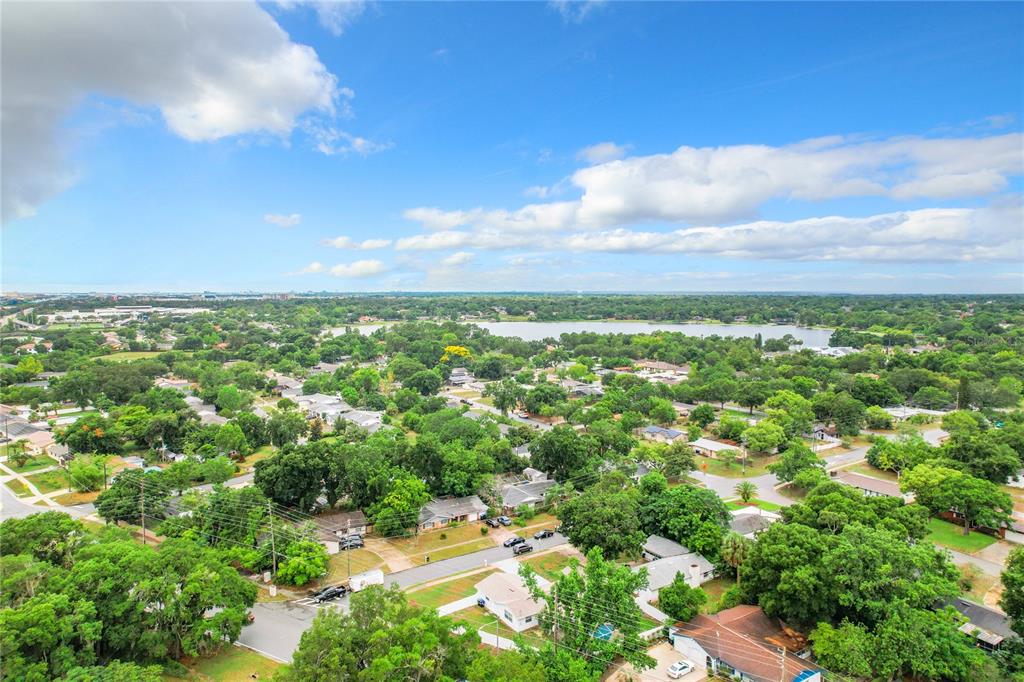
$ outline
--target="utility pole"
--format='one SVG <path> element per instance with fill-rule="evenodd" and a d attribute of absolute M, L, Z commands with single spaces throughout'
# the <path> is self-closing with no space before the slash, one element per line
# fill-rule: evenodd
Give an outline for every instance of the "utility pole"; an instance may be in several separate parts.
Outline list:
<path fill-rule="evenodd" d="M 272 547 L 272 554 L 273 573 L 276 578 L 277 566 L 276 539 L 275 534 L 272 505 L 272 503 L 269 499 L 267 503 L 270 524 Z"/>
<path fill-rule="evenodd" d="M 103 486 L 105 491 L 108 487 L 107 482 L 108 481 L 107 474 L 107 465 L 105 460 L 102 465 L 103 467 Z"/>
<path fill-rule="evenodd" d="M 346 549 L 347 559 L 347 571 L 349 582 L 351 577 L 351 556 L 353 548 L 350 546 Z M 347 519 L 346 524 L 346 542 L 350 536 L 351 532 L 351 519 Z"/>
<path fill-rule="evenodd" d="M 781 649 L 781 659 L 780 682 L 785 682 L 786 672 L 786 648 L 783 646 Z"/>
<path fill-rule="evenodd" d="M 147 543 L 146 532 L 145 507 L 145 472 L 141 478 L 140 501 L 140 507 L 143 543 L 145 547 Z"/>

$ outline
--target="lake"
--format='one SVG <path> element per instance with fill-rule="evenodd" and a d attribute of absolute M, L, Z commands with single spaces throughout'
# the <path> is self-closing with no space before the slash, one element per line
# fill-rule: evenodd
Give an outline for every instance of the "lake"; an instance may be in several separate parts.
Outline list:
<path fill-rule="evenodd" d="M 704 337 L 714 335 L 725 337 L 752 337 L 760 333 L 764 339 L 781 338 L 787 334 L 802 341 L 804 346 L 826 346 L 833 330 L 809 328 L 792 325 L 754 324 L 658 323 L 619 321 L 540 322 L 511 321 L 507 322 L 474 322 L 497 336 L 514 336 L 529 341 L 557 338 L 564 333 L 596 332 L 602 334 L 641 334 L 663 331 L 679 332 L 689 336 Z M 356 326 L 361 333 L 369 334 L 387 324 L 368 324 Z M 344 328 L 330 330 L 335 335 L 344 333 Z"/>

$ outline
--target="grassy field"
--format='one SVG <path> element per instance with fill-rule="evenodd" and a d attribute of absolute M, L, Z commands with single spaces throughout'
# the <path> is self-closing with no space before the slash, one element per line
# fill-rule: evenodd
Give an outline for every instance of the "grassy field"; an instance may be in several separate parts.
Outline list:
<path fill-rule="evenodd" d="M 1024 510 L 1024 489 L 1014 487 L 1006 485 L 1001 485 L 1000 490 L 1011 496 L 1014 510 L 1020 511 Z"/>
<path fill-rule="evenodd" d="M 161 354 L 164 351 L 125 351 L 114 353 L 96 358 L 99 359 L 117 362 L 122 362 L 153 358 Z"/>
<path fill-rule="evenodd" d="M 423 554 L 430 554 L 434 560 L 458 555 L 481 548 L 494 546 L 494 542 L 480 533 L 480 524 L 469 524 L 461 526 L 426 532 L 404 538 L 392 538 L 388 540 L 394 547 L 405 554 L 413 561 L 423 563 Z M 441 553 L 447 550 L 457 550 L 442 557 Z M 476 545 L 471 550 L 462 548 Z M 459 543 L 468 544 L 451 547 Z"/>
<path fill-rule="evenodd" d="M 202 682 L 250 682 L 255 674 L 260 679 L 270 680 L 281 664 L 247 649 L 235 646 L 227 646 L 224 650 L 213 656 L 182 662 L 192 673 L 186 678 L 164 675 L 165 682 L 176 682 L 183 680 Z"/>
<path fill-rule="evenodd" d="M 476 630 L 483 628 L 485 632 L 492 634 L 496 632 L 502 637 L 512 639 L 515 633 L 505 623 L 500 623 L 497 617 L 487 609 L 477 606 L 473 606 L 450 615 L 453 619 L 465 622 L 468 628 Z M 528 646 L 541 647 L 546 641 L 538 626 L 521 633 Z"/>
<path fill-rule="evenodd" d="M 11 492 L 20 497 L 29 495 L 29 490 L 22 482 L 16 479 L 12 479 L 5 484 Z"/>
<path fill-rule="evenodd" d="M 41 454 L 30 458 L 23 466 L 15 466 L 13 462 L 9 461 L 5 462 L 5 466 L 18 473 L 25 473 L 34 471 L 56 465 L 56 461 L 47 455 Z"/>
<path fill-rule="evenodd" d="M 760 457 L 752 456 L 748 458 L 745 470 L 738 462 L 728 465 L 719 460 L 701 456 L 697 456 L 697 466 L 700 471 L 714 475 L 736 478 L 759 476 L 767 473 L 767 465 L 777 460 L 779 457 Z"/>
<path fill-rule="evenodd" d="M 462 576 L 431 586 L 417 589 L 407 592 L 408 599 L 412 603 L 423 607 L 438 608 L 444 605 L 472 595 L 476 592 L 475 586 L 490 574 L 495 573 L 498 569 L 489 570 Z"/>
<path fill-rule="evenodd" d="M 53 500 L 62 505 L 70 506 L 94 502 L 102 491 L 88 492 L 79 492 L 74 492 L 66 493 L 54 497 Z"/>
<path fill-rule="evenodd" d="M 782 505 L 758 499 L 752 499 L 749 504 L 745 504 L 739 501 L 732 501 L 726 503 L 727 508 L 732 511 L 752 506 L 767 511 L 777 511 L 782 509 Z"/>
<path fill-rule="evenodd" d="M 966 553 L 976 552 L 996 542 L 996 538 L 976 531 L 972 532 L 968 535 L 964 535 L 961 527 L 943 520 L 934 518 L 929 520 L 929 532 L 925 538 L 933 543 Z"/>
<path fill-rule="evenodd" d="M 54 470 L 25 477 L 43 493 L 48 493 L 63 490 L 67 491 L 68 487 L 68 477 L 64 470 Z"/>
<path fill-rule="evenodd" d="M 431 561 L 436 561 L 495 547 L 494 542 L 486 538 L 481 537 L 480 539 L 463 544 L 442 548 L 419 554 L 409 554 L 408 556 L 414 565 L 421 565 L 427 563 L 426 558 L 428 554 Z"/>
<path fill-rule="evenodd" d="M 323 582 L 332 584 L 348 579 L 349 564 L 351 564 L 351 574 L 358 574 L 376 568 L 382 567 L 384 563 L 380 556 L 373 552 L 365 549 L 344 550 L 331 557 L 327 576 Z"/>
<path fill-rule="evenodd" d="M 898 481 L 898 477 L 894 472 L 878 469 L 865 462 L 848 468 L 847 470 L 857 473 L 875 478 L 881 479 L 894 482 Z"/>
<path fill-rule="evenodd" d="M 554 529 L 560 522 L 554 515 L 547 513 L 539 513 L 527 522 L 525 527 L 514 530 L 515 534 L 530 540 L 536 532 L 544 528 Z"/>
<path fill-rule="evenodd" d="M 574 559 L 560 552 L 551 552 L 546 554 L 529 558 L 523 562 L 528 565 L 541 576 L 552 582 L 562 575 L 562 570 Z"/>
<path fill-rule="evenodd" d="M 733 578 L 721 577 L 723 578 L 717 578 L 701 586 L 701 588 L 708 596 L 708 601 L 702 608 L 702 612 L 707 613 L 714 613 L 717 609 L 717 604 L 723 593 L 736 584 Z"/>

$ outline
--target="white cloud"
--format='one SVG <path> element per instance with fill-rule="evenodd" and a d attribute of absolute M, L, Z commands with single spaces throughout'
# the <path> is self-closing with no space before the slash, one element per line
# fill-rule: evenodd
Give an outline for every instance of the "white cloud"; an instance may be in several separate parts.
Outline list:
<path fill-rule="evenodd" d="M 581 23 L 593 11 L 607 4 L 606 0 L 549 0 L 548 5 L 562 16 L 563 20 L 569 23 Z"/>
<path fill-rule="evenodd" d="M 581 193 L 579 200 L 528 204 L 518 209 L 444 211 L 437 208 L 414 208 L 403 214 L 428 229 L 452 229 L 465 226 L 526 231 L 566 231 L 576 229 L 606 229 L 630 222 L 718 223 L 753 218 L 764 204 L 773 199 L 819 201 L 848 197 L 887 197 L 898 200 L 984 196 L 1006 189 L 1010 177 L 1024 174 L 1024 134 L 1016 133 L 986 137 L 935 138 L 897 137 L 874 141 L 837 137 L 813 139 L 786 146 L 743 145 L 709 148 L 681 147 L 669 154 L 630 157 L 578 169 L 570 181 Z"/>
<path fill-rule="evenodd" d="M 290 228 L 299 225 L 301 221 L 301 214 L 297 213 L 290 214 L 268 214 L 264 215 L 264 221 L 282 228 Z"/>
<path fill-rule="evenodd" d="M 331 125 L 314 122 L 310 122 L 303 127 L 313 140 L 315 149 L 326 155 L 346 155 L 354 153 L 364 157 L 392 148 L 394 143 L 388 142 L 379 142 L 355 135 Z"/>
<path fill-rule="evenodd" d="M 312 3 L 317 13 L 320 23 L 334 35 L 341 36 L 348 27 L 366 11 L 367 3 L 363 0 L 328 0 L 328 1 Z"/>
<path fill-rule="evenodd" d="M 371 259 L 373 260 L 360 260 L 346 264 L 339 264 L 332 267 L 329 272 L 334 276 L 349 278 L 363 278 L 375 276 L 383 273 L 387 269 L 384 263 L 379 260 Z"/>
<path fill-rule="evenodd" d="M 337 79 L 329 73 L 312 48 L 292 42 L 286 32 L 258 4 L 245 2 L 203 3 L 49 3 L 17 2 L 5 4 L 2 28 L 2 61 L 3 213 L 4 219 L 31 216 L 38 205 L 73 183 L 74 173 L 65 168 L 65 149 L 58 134 L 61 124 L 87 94 L 95 94 L 125 100 L 137 106 L 158 108 L 171 132 L 189 141 L 209 141 L 253 132 L 287 137 L 301 114 L 311 111 L 333 115 L 338 94 Z"/>
<path fill-rule="evenodd" d="M 341 249 L 368 250 L 384 248 L 391 244 L 391 240 L 387 239 L 369 239 L 358 242 L 347 236 L 340 236 L 333 238 L 324 240 L 325 245 Z"/>
<path fill-rule="evenodd" d="M 446 257 L 441 260 L 442 265 L 450 267 L 456 267 L 464 265 L 472 261 L 475 257 L 475 253 L 464 251 L 460 251 Z"/>
<path fill-rule="evenodd" d="M 577 160 L 585 161 L 592 164 L 601 163 L 620 159 L 626 156 L 629 151 L 632 147 L 631 145 L 618 145 L 612 142 L 604 142 L 586 147 L 577 152 L 576 156 Z"/>
<path fill-rule="evenodd" d="M 324 268 L 323 264 L 317 261 L 314 261 L 299 271 L 299 274 L 312 274 L 324 272 Z"/>

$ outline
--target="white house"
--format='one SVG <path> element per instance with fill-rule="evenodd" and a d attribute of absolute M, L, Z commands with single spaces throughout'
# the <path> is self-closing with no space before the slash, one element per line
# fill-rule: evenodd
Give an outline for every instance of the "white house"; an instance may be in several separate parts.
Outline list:
<path fill-rule="evenodd" d="M 543 604 L 532 598 L 523 580 L 519 575 L 507 573 L 502 571 L 490 575 L 478 583 L 476 587 L 479 596 L 483 601 L 484 607 L 496 615 L 503 623 L 516 632 L 521 632 L 538 625 L 538 616 L 543 608 Z"/>
<path fill-rule="evenodd" d="M 730 450 L 741 451 L 740 447 L 726 443 L 702 437 L 694 441 L 690 444 L 696 454 L 708 457 L 715 458 L 723 451 Z"/>
<path fill-rule="evenodd" d="M 487 511 L 487 507 L 477 495 L 467 496 L 468 497 L 434 499 L 429 502 L 421 509 L 419 517 L 419 525 L 422 530 L 441 527 L 454 522 L 470 522 L 479 520 L 483 514 Z"/>

